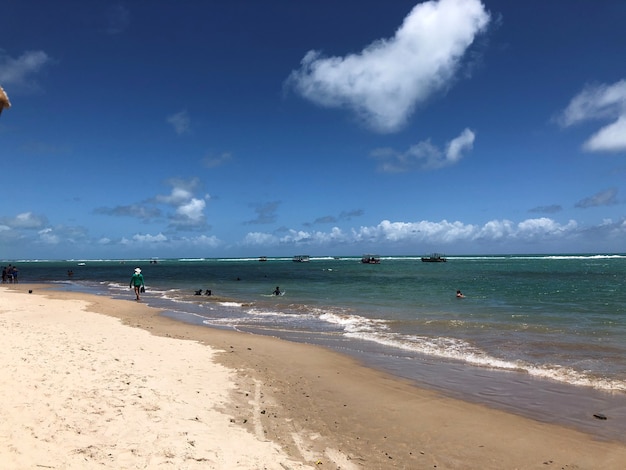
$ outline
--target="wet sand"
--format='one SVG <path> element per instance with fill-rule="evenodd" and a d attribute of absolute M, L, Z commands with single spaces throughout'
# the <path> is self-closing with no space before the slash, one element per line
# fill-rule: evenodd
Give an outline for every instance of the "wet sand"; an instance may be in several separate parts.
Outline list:
<path fill-rule="evenodd" d="M 103 296 L 48 290 L 48 286 L 22 284 L 0 288 L 0 329 L 4 345 L 0 363 L 4 375 L 0 383 L 0 461 L 5 469 L 44 468 L 73 469 L 83 468 L 340 469 L 622 469 L 626 460 L 626 444 L 596 440 L 592 436 L 558 425 L 542 423 L 477 404 L 452 399 L 361 365 L 355 360 L 317 346 L 287 342 L 280 339 L 191 325 L 173 320 L 133 300 L 114 300 Z"/>

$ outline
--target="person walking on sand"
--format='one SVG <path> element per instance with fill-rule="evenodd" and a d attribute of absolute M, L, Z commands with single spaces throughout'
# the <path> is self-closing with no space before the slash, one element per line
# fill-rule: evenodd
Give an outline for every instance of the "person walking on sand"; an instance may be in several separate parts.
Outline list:
<path fill-rule="evenodd" d="M 134 273 L 131 278 L 130 283 L 130 288 L 134 288 L 134 291 L 136 296 L 136 300 L 139 301 L 140 299 L 140 292 L 142 287 L 145 287 L 143 275 L 141 273 L 141 269 L 138 267 L 136 267 Z"/>

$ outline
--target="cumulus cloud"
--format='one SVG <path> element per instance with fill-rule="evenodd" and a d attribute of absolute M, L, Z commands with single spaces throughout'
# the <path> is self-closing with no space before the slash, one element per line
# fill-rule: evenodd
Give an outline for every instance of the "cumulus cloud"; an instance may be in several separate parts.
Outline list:
<path fill-rule="evenodd" d="M 584 149 L 592 152 L 599 151 L 616 152 L 626 150 L 626 113 L 613 123 L 602 128 L 588 139 L 584 144 Z"/>
<path fill-rule="evenodd" d="M 40 87 L 33 77 L 38 73 L 47 65 L 51 63 L 52 59 L 43 51 L 27 51 L 17 58 L 10 57 L 4 50 L 0 49 L 0 83 L 6 88 L 11 85 L 28 90 L 36 90 Z"/>
<path fill-rule="evenodd" d="M 595 120 L 612 121 L 600 129 L 584 142 L 583 147 L 586 151 L 599 152 L 615 152 L 626 151 L 626 80 L 623 79 L 613 84 L 590 85 L 586 87 L 572 99 L 567 107 L 557 118 L 558 123 L 565 128 L 587 121 Z"/>
<path fill-rule="evenodd" d="M 207 228 L 207 221 L 204 213 L 210 195 L 196 196 L 200 184 L 198 179 L 194 178 L 189 180 L 174 178 L 166 183 L 171 186 L 170 193 L 156 196 L 148 200 L 132 204 L 112 207 L 97 207 L 93 213 L 104 215 L 133 217 L 145 222 L 164 217 L 168 218 L 171 228 L 178 230 L 198 230 Z M 166 205 L 174 211 L 164 214 L 168 209 L 161 210 L 160 205 Z"/>
<path fill-rule="evenodd" d="M 55 245 L 60 242 L 60 237 L 56 234 L 54 232 L 51 228 L 46 228 L 38 232 L 39 238 L 40 241 L 46 244 Z"/>
<path fill-rule="evenodd" d="M 216 237 L 203 234 L 198 236 L 184 237 L 169 236 L 160 232 L 155 234 L 145 233 L 137 233 L 130 238 L 124 237 L 116 241 L 105 239 L 104 243 L 112 245 L 120 245 L 126 247 L 132 247 L 133 251 L 140 249 L 153 251 L 158 249 L 159 251 L 168 250 L 175 252 L 182 250 L 187 250 L 190 248 L 218 248 L 223 243 Z"/>
<path fill-rule="evenodd" d="M 448 164 L 453 164 L 460 160 L 465 152 L 472 149 L 475 138 L 475 133 L 466 128 L 460 135 L 449 142 L 446 147 L 444 166 Z"/>
<path fill-rule="evenodd" d="M 466 128 L 461 134 L 447 143 L 444 150 L 432 144 L 430 140 L 426 140 L 418 143 L 412 146 L 404 152 L 398 151 L 391 148 L 381 148 L 373 150 L 370 154 L 370 156 L 380 161 L 378 169 L 383 172 L 392 173 L 406 172 L 419 168 L 426 170 L 438 169 L 444 167 L 453 165 L 457 163 L 463 158 L 464 154 L 472 149 L 475 138 L 475 134 L 471 130 Z"/>
<path fill-rule="evenodd" d="M 42 229 L 37 232 L 37 237 L 34 241 L 37 243 L 47 245 L 62 245 L 69 246 L 84 245 L 89 243 L 89 236 L 86 228 L 79 226 L 74 226 L 59 225 L 52 227 L 47 227 Z"/>
<path fill-rule="evenodd" d="M 482 226 L 471 224 L 465 224 L 459 221 L 451 222 L 444 220 L 437 222 L 425 221 L 408 223 L 384 221 L 373 227 L 362 227 L 356 235 L 370 237 L 374 232 L 377 240 L 401 241 L 418 240 L 430 243 L 445 244 L 467 243 L 477 241 L 496 241 L 508 239 L 515 239 L 527 241 L 539 237 L 559 237 L 572 232 L 577 228 L 577 223 L 571 219 L 567 224 L 563 225 L 549 218 L 526 219 L 516 224 L 508 220 L 493 220 L 486 223 Z"/>
<path fill-rule="evenodd" d="M 528 219 L 519 223 L 516 228 L 514 235 L 518 238 L 529 240 L 539 237 L 551 236 L 553 237 L 570 232 L 577 228 L 577 223 L 571 219 L 567 224 L 563 225 L 558 223 L 552 219 L 543 217 L 545 218 L 533 219 Z"/>
<path fill-rule="evenodd" d="M 7 227 L 8 230 L 13 229 L 40 229 L 48 224 L 48 221 L 46 217 L 41 215 L 36 215 L 31 212 L 25 212 L 19 214 L 14 217 L 4 217 L 0 218 L 0 224 Z"/>
<path fill-rule="evenodd" d="M 487 246 L 491 250 L 495 242 L 502 245 L 510 243 L 523 245 L 532 242 L 556 242 L 568 238 L 576 238 L 579 234 L 578 224 L 573 219 L 563 224 L 549 218 L 535 218 L 515 223 L 509 220 L 491 220 L 482 225 L 468 224 L 458 221 L 451 222 L 446 220 L 439 221 L 395 222 L 384 220 L 374 226 L 363 226 L 345 231 L 335 226 L 329 232 L 317 231 L 289 230 L 282 236 L 259 232 L 248 233 L 242 244 L 249 246 L 285 246 L 304 245 L 312 247 L 353 246 L 358 245 L 363 246 L 370 245 L 380 247 L 414 247 L 417 243 L 421 246 L 453 246 L 457 249 L 468 246 Z M 616 228 L 612 223 L 611 230 L 624 232 L 626 227 Z"/>
<path fill-rule="evenodd" d="M 161 233 L 156 234 L 158 235 L 144 234 L 135 234 L 132 238 L 133 242 L 146 243 L 164 242 L 168 240 L 168 237 Z"/>
<path fill-rule="evenodd" d="M 177 206 L 187 201 L 193 197 L 193 191 L 198 181 L 197 179 L 189 181 L 175 179 L 168 182 L 172 187 L 170 194 L 164 195 L 158 195 L 154 198 L 157 202 L 175 206 Z"/>
<path fill-rule="evenodd" d="M 174 219 L 179 223 L 183 223 L 187 225 L 194 225 L 203 224 L 205 219 L 204 212 L 206 205 L 205 199 L 192 198 L 178 205 L 175 211 L 175 215 Z"/>
<path fill-rule="evenodd" d="M 185 238 L 184 241 L 189 243 L 194 246 L 201 247 L 206 247 L 215 248 L 221 245 L 222 243 L 218 237 L 214 236 L 201 235 L 193 238 Z"/>
<path fill-rule="evenodd" d="M 285 234 L 281 236 L 260 232 L 251 232 L 246 235 L 242 243 L 245 246 L 268 246 L 272 247 L 302 245 L 324 247 L 331 246 L 340 243 L 348 243 L 353 239 L 351 235 L 343 232 L 339 227 L 333 227 L 329 232 L 300 230 L 288 229 Z"/>
<path fill-rule="evenodd" d="M 267 233 L 259 232 L 248 232 L 242 241 L 242 245 L 247 246 L 273 246 L 278 244 L 279 239 L 275 235 Z"/>
<path fill-rule="evenodd" d="M 583 199 L 579 201 L 575 204 L 575 207 L 580 208 L 588 208 L 593 207 L 614 205 L 618 203 L 617 196 L 618 191 L 617 188 L 609 188 L 609 189 L 599 192 L 589 197 Z"/>
<path fill-rule="evenodd" d="M 167 122 L 172 125 L 177 135 L 181 135 L 189 132 L 191 123 L 190 118 L 187 111 L 184 110 L 167 117 Z"/>
<path fill-rule="evenodd" d="M 301 67 L 290 74 L 287 83 L 303 97 L 319 105 L 327 107 L 344 107 L 352 110 L 372 129 L 385 133 L 397 131 L 404 125 L 417 106 L 424 104 L 432 95 L 450 85 L 467 50 L 478 34 L 485 30 L 490 18 L 480 0 L 440 0 L 420 3 L 413 8 L 393 37 L 375 41 L 356 54 L 350 54 L 343 57 L 324 57 L 320 51 L 309 51 L 301 61 Z"/>
<path fill-rule="evenodd" d="M 205 194 L 202 198 L 195 195 L 200 183 L 198 179 L 194 178 L 187 180 L 175 178 L 167 182 L 172 186 L 170 194 L 164 195 L 158 195 L 153 199 L 158 203 L 165 204 L 174 207 L 174 213 L 169 216 L 170 220 L 170 226 L 175 229 L 180 230 L 188 229 L 197 230 L 206 228 L 206 217 L 204 213 L 206 206 L 206 201 L 211 197 Z"/>

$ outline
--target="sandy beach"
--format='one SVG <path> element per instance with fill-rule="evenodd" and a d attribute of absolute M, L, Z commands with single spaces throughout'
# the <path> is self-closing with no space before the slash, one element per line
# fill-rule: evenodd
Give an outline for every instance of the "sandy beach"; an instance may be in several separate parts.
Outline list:
<path fill-rule="evenodd" d="M 101 296 L 50 290 L 49 286 L 22 284 L 0 287 L 0 333 L 3 339 L 0 387 L 0 468 L 5 469 L 136 469 L 347 469 L 623 469 L 626 461 L 626 444 L 598 440 L 572 429 L 539 422 L 478 405 L 448 398 L 360 365 L 356 361 L 320 347 L 292 343 L 273 338 L 189 325 L 161 316 L 158 311 L 131 300 L 114 300 Z"/>

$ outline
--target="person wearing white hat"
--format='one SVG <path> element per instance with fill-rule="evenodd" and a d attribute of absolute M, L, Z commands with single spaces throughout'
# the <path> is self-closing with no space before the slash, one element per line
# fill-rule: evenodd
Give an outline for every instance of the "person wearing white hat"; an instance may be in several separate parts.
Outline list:
<path fill-rule="evenodd" d="M 136 267 L 134 273 L 131 278 L 130 283 L 130 288 L 134 288 L 134 291 L 136 296 L 136 300 L 139 301 L 140 299 L 140 293 L 145 287 L 143 275 L 141 273 L 141 269 L 138 267 Z"/>

